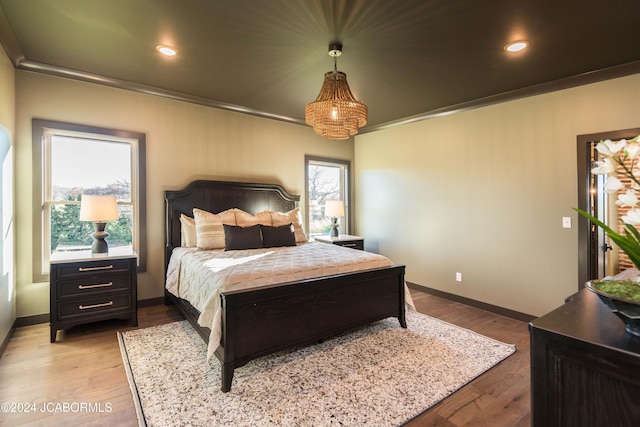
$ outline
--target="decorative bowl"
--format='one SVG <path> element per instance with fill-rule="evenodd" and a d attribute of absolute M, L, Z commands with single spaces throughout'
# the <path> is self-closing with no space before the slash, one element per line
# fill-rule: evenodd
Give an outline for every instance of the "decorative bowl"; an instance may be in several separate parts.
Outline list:
<path fill-rule="evenodd" d="M 624 322 L 626 332 L 640 337 L 640 282 L 629 280 L 593 280 L 586 283 L 585 287 L 598 295 L 611 311 L 615 314 Z"/>

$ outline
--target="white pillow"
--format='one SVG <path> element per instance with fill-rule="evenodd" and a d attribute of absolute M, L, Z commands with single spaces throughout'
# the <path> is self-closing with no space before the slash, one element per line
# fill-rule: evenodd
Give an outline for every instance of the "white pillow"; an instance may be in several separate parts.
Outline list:
<path fill-rule="evenodd" d="M 269 211 L 265 211 L 259 212 L 255 215 L 246 212 L 239 209 L 235 209 L 236 225 L 242 227 L 247 227 L 260 224 L 261 225 L 270 226 L 272 225 L 271 212 Z"/>
<path fill-rule="evenodd" d="M 307 242 L 308 240 L 304 230 L 301 214 L 299 208 L 296 208 L 286 213 L 270 211 L 273 226 L 280 226 L 289 224 L 293 224 L 296 240 L 296 244 Z"/>
<path fill-rule="evenodd" d="M 181 226 L 181 247 L 197 247 L 196 232 L 196 228 L 195 219 L 186 215 L 181 214 L 180 218 Z"/>
<path fill-rule="evenodd" d="M 214 214 L 194 207 L 193 211 L 196 229 L 196 243 L 198 248 L 203 249 L 216 249 L 225 248 L 225 237 L 223 224 L 236 226 L 235 213 L 235 209 L 229 209 L 218 214 Z"/>

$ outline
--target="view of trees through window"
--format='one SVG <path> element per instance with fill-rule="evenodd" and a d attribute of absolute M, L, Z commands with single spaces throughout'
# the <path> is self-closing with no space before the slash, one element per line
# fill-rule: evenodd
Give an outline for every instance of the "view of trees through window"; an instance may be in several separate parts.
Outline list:
<path fill-rule="evenodd" d="M 64 135 L 52 135 L 50 139 L 50 196 L 47 204 L 49 208 L 50 240 L 51 252 L 89 249 L 93 241 L 91 234 L 94 230 L 93 223 L 79 220 L 80 206 L 82 195 L 115 195 L 118 203 L 119 220 L 107 222 L 105 231 L 109 233 L 107 240 L 111 247 L 133 245 L 133 210 L 131 192 L 131 144 L 75 137 Z"/>
<path fill-rule="evenodd" d="M 329 234 L 331 227 L 331 218 L 325 216 L 325 204 L 327 200 L 344 200 L 347 206 L 346 193 L 346 173 L 347 169 L 345 164 L 338 163 L 334 163 L 327 161 L 318 161 L 308 160 L 307 165 L 307 177 L 309 232 L 310 236 L 324 235 Z M 347 228 L 347 218 L 341 218 L 339 222 L 341 233 L 346 233 Z"/>
<path fill-rule="evenodd" d="M 118 183 L 102 188 L 94 188 L 86 190 L 76 188 L 54 189 L 66 195 L 65 199 L 68 203 L 57 203 L 52 205 L 50 214 L 51 232 L 51 252 L 89 249 L 93 241 L 91 234 L 94 230 L 93 223 L 79 221 L 81 193 L 95 195 L 116 195 L 116 199 L 130 190 L 129 183 Z M 119 220 L 107 222 L 105 231 L 109 233 L 107 240 L 111 247 L 132 245 L 132 211 L 131 206 L 118 206 Z"/>

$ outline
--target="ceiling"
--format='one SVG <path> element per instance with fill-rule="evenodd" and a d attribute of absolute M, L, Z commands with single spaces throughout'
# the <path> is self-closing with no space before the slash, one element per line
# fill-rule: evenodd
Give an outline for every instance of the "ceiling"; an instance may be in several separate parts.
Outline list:
<path fill-rule="evenodd" d="M 182 0 L 178 1 L 138 0 L 0 0 L 0 41 L 16 68 L 73 78 L 303 124 L 305 104 L 314 100 L 320 90 L 324 73 L 333 69 L 333 59 L 327 54 L 330 40 L 343 41 L 343 55 L 338 58 L 337 69 L 346 73 L 354 97 L 368 105 L 369 119 L 364 132 L 454 111 L 640 72 L 640 38 L 637 21 L 640 14 L 639 0 L 394 0 Z M 510 55 L 502 49 L 507 42 L 519 39 L 530 41 L 527 51 Z M 172 58 L 161 57 L 154 48 L 162 43 L 177 48 L 180 54 Z"/>

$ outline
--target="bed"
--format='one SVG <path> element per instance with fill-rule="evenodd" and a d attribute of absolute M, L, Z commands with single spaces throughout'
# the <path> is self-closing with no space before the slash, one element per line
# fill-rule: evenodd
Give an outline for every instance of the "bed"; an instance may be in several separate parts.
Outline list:
<path fill-rule="evenodd" d="M 297 345 L 304 345 L 321 341 L 353 328 L 391 317 L 397 317 L 401 327 L 406 328 L 404 265 L 389 265 L 365 270 L 270 284 L 255 288 L 225 290 L 219 293 L 220 340 L 214 351 L 215 356 L 221 363 L 221 390 L 227 393 L 231 388 L 234 369 L 256 358 Z M 197 180 L 181 190 L 165 192 L 166 241 L 165 260 L 165 279 L 173 252 L 183 244 L 180 215 L 192 216 L 194 208 L 216 213 L 235 208 L 253 214 L 266 210 L 277 212 L 287 212 L 297 208 L 299 196 L 289 194 L 281 185 L 236 182 Z M 165 303 L 175 305 L 205 341 L 209 343 L 212 329 L 198 323 L 201 312 L 188 301 L 165 289 Z M 333 246 L 323 243 L 312 243 L 321 246 Z M 338 248 L 345 251 L 357 251 L 353 249 Z"/>

